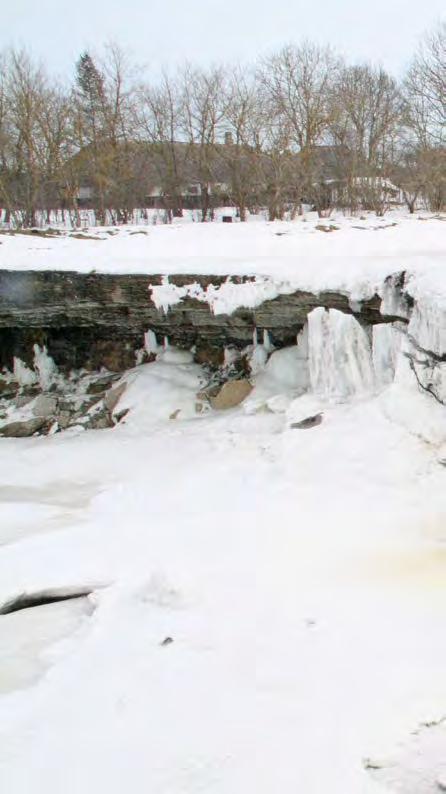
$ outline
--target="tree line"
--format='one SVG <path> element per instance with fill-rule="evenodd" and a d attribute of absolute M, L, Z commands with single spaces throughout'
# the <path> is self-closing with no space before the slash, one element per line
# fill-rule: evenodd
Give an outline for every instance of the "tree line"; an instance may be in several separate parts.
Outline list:
<path fill-rule="evenodd" d="M 101 58 L 84 51 L 75 65 L 72 85 L 60 84 L 24 50 L 0 52 L 0 207 L 5 221 L 30 228 L 57 209 L 65 209 L 74 225 L 78 225 L 82 203 L 94 208 L 99 224 L 112 217 L 115 223 L 127 222 L 136 208 L 146 207 L 155 197 L 168 219 L 181 212 L 192 195 L 203 220 L 212 219 L 215 206 L 230 202 L 243 222 L 249 212 L 265 206 L 271 220 L 300 212 L 303 201 L 311 204 L 322 216 L 335 207 L 351 212 L 369 208 L 382 215 L 396 187 L 411 212 L 421 204 L 434 212 L 446 209 L 446 23 L 442 22 L 421 40 L 403 79 L 398 81 L 378 65 L 348 63 L 331 49 L 307 42 L 288 45 L 246 67 L 220 65 L 204 68 L 187 63 L 173 73 L 164 72 L 155 80 L 149 80 L 119 45 L 107 45 Z"/>

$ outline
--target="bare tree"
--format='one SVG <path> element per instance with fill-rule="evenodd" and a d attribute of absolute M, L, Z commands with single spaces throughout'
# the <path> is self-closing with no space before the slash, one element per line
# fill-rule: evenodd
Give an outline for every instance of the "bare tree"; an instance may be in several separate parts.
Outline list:
<path fill-rule="evenodd" d="M 187 158 L 187 147 L 180 142 L 182 131 L 182 103 L 181 90 L 178 79 L 172 78 L 165 71 L 156 86 L 145 85 L 140 88 L 137 114 L 139 136 L 142 142 L 148 143 L 147 158 L 151 166 L 149 179 L 160 191 L 165 210 L 169 218 L 174 214 L 182 215 L 182 191 L 185 179 L 185 162 Z"/>
<path fill-rule="evenodd" d="M 446 128 L 446 22 L 441 22 L 437 29 L 424 37 L 421 43 L 409 69 L 405 83 L 406 97 L 411 126 L 414 131 L 419 142 L 426 148 L 433 145 L 441 145 L 445 144 Z"/>
<path fill-rule="evenodd" d="M 340 171 L 345 184 L 345 197 L 350 208 L 353 212 L 360 206 L 373 209 L 382 215 L 387 205 L 385 183 L 394 154 L 395 143 L 402 122 L 402 103 L 400 91 L 394 79 L 381 68 L 376 69 L 367 64 L 356 66 L 345 66 L 339 73 L 332 95 L 332 110 L 330 122 L 330 132 L 333 140 L 338 147 L 337 151 L 340 159 Z"/>
<path fill-rule="evenodd" d="M 198 183 L 201 197 L 201 218 L 202 222 L 213 216 L 213 208 L 211 198 L 212 183 L 215 183 L 216 159 L 216 146 L 224 131 L 224 122 L 228 98 L 228 92 L 224 69 L 220 67 L 214 67 L 207 70 L 202 70 L 186 65 L 182 75 L 182 122 L 184 135 L 190 146 L 190 154 L 195 180 Z"/>

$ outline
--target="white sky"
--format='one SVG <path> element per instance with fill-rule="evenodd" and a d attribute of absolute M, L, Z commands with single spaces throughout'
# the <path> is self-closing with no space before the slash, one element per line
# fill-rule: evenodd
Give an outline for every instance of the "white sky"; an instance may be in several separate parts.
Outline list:
<path fill-rule="evenodd" d="M 444 0 L 289 0 L 196 0 L 192 3 L 187 0 L 11 0 L 0 0 L 0 49 L 9 45 L 30 47 L 35 56 L 44 59 L 52 71 L 68 77 L 80 52 L 86 48 L 98 50 L 104 42 L 114 40 L 130 50 L 138 63 L 144 63 L 156 69 L 186 59 L 203 64 L 215 61 L 246 61 L 288 42 L 307 38 L 322 43 L 330 43 L 351 60 L 371 60 L 379 62 L 397 75 L 402 72 L 414 49 L 420 35 L 438 21 L 444 12 Z"/>

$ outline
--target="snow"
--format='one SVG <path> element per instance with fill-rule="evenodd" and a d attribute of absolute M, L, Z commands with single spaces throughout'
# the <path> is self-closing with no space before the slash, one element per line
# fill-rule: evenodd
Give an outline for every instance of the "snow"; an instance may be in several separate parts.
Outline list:
<path fill-rule="evenodd" d="M 18 357 L 14 357 L 13 369 L 13 373 L 16 380 L 20 386 L 30 386 L 35 384 L 38 380 L 37 374 L 32 370 Z"/>
<path fill-rule="evenodd" d="M 95 612 L 79 625 L 62 623 L 65 639 L 54 644 L 52 623 L 43 636 L 45 675 L 34 667 L 26 688 L 12 690 L 10 654 L 2 657 L 11 691 L 0 699 L 0 781 L 9 794 L 95 791 L 178 792 L 290 791 L 373 792 L 377 785 L 363 768 L 362 759 L 383 751 L 438 710 L 445 701 L 444 591 L 438 550 L 445 507 L 444 470 L 434 466 L 430 449 L 385 418 L 377 400 L 329 405 L 322 426 L 304 433 L 289 429 L 287 416 L 269 413 L 246 416 L 242 410 L 196 417 L 191 412 L 200 369 L 161 361 L 136 369 L 123 403 L 134 406 L 127 423 L 111 431 L 92 431 L 80 435 L 2 442 L 0 452 L 6 459 L 3 497 L 32 481 L 31 498 L 55 504 L 69 488 L 90 489 L 82 505 L 70 508 L 72 521 L 49 533 L 45 529 L 4 546 L 0 557 L 0 601 L 25 590 L 96 584 Z M 23 633 L 20 613 L 7 619 L 16 647 Z M 171 409 L 188 407 L 184 420 L 167 418 Z M 76 503 L 75 489 L 67 502 Z M 163 648 L 167 636 L 175 641 Z"/>
<path fill-rule="evenodd" d="M 191 353 L 158 343 L 150 331 L 140 343 L 158 359 L 122 375 L 128 385 L 115 410 L 130 410 L 116 428 L 27 439 L 0 439 L 0 605 L 21 594 L 51 589 L 93 589 L 90 598 L 0 616 L 0 789 L 11 794 L 80 794 L 86 792 L 150 794 L 216 794 L 290 792 L 345 794 L 430 794 L 444 777 L 446 754 L 445 516 L 446 408 L 417 386 L 406 354 L 415 348 L 400 324 L 379 325 L 369 334 L 350 316 L 317 308 L 294 346 L 272 352 L 269 337 L 256 335 L 251 348 L 253 392 L 238 409 L 197 412 L 197 392 L 205 385 L 204 369 L 191 362 Z M 255 266 L 259 286 L 248 285 L 245 300 L 256 300 L 262 289 L 286 289 L 293 268 L 301 284 L 351 286 L 350 301 L 375 288 L 388 273 L 411 268 L 409 289 L 432 310 L 410 322 L 409 334 L 440 350 L 444 281 L 440 269 L 444 222 L 401 218 L 392 228 L 354 230 L 350 221 L 332 234 L 317 233 L 311 223 L 192 226 L 153 227 L 147 237 L 120 232 L 108 241 L 44 240 L 59 251 L 98 249 L 109 249 L 108 266 L 135 266 L 155 272 L 160 261 L 147 259 L 149 246 L 184 250 L 183 272 L 195 273 L 186 257 L 193 238 L 214 251 L 201 268 L 226 267 L 215 252 L 252 250 L 241 268 Z M 368 240 L 370 256 L 343 255 L 356 235 Z M 2 240 L 0 257 L 19 256 L 18 236 Z M 322 423 L 304 431 L 291 426 L 320 412 Z M 283 243 L 291 251 L 286 262 L 267 253 Z M 43 349 L 38 352 L 39 370 L 51 376 L 52 368 Z M 235 306 L 232 290 L 227 289 L 224 306 Z M 171 258 L 164 269 L 174 273 L 179 261 Z"/>
<path fill-rule="evenodd" d="M 434 290 L 444 262 L 446 229 L 443 217 L 411 216 L 396 210 L 381 220 L 370 214 L 364 219 L 333 215 L 329 222 L 339 228 L 328 234 L 317 230 L 320 220 L 311 217 L 289 221 L 240 223 L 236 224 L 208 223 L 191 223 L 178 219 L 171 225 L 159 225 L 147 228 L 147 234 L 132 234 L 138 227 L 91 228 L 86 239 L 77 239 L 65 234 L 51 238 L 16 234 L 2 236 L 0 250 L 0 268 L 28 270 L 74 270 L 80 272 L 104 272 L 152 274 L 181 274 L 244 275 L 262 277 L 258 291 L 273 289 L 269 284 L 272 278 L 279 290 L 292 286 L 304 289 L 339 289 L 347 291 L 353 299 L 372 295 L 388 275 L 405 270 L 423 275 L 430 290 Z M 234 305 L 233 285 L 218 291 L 213 297 L 216 312 L 220 295 L 226 305 Z M 160 294 L 160 305 L 167 305 L 178 297 L 178 289 L 166 284 Z M 240 285 L 244 300 L 256 300 L 249 286 Z"/>

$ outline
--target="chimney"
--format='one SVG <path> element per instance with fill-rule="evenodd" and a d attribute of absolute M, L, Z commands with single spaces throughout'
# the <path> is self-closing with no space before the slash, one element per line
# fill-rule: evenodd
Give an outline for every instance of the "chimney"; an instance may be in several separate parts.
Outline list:
<path fill-rule="evenodd" d="M 233 137 L 231 132 L 230 131 L 226 131 L 224 137 L 224 141 L 225 145 L 229 146 L 233 144 Z"/>

